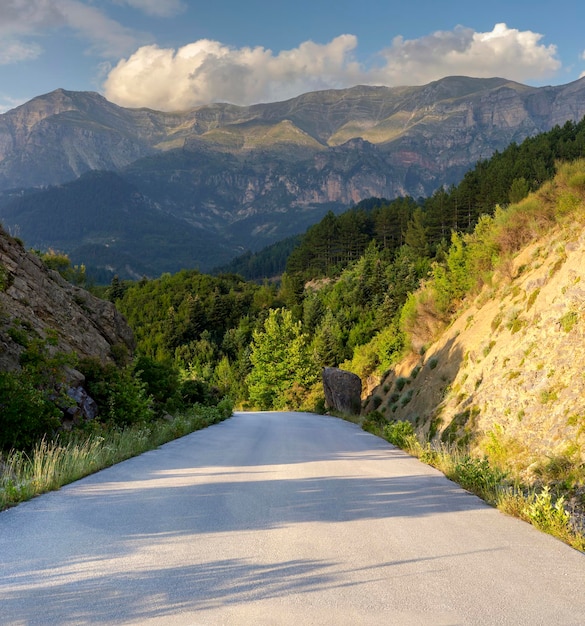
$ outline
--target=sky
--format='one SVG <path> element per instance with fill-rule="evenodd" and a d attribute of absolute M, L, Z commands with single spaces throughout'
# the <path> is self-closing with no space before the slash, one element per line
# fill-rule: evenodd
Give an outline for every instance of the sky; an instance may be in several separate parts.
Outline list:
<path fill-rule="evenodd" d="M 401 0 L 209 0 L 0 0 L 0 113 L 57 88 L 78 91 L 97 91 L 116 104 L 128 107 L 147 107 L 158 110 L 183 110 L 219 101 L 242 105 L 283 100 L 314 90 L 343 88 L 360 84 L 393 86 L 421 85 L 446 76 L 503 77 L 533 86 L 566 84 L 585 75 L 585 2 L 537 0 Z"/>

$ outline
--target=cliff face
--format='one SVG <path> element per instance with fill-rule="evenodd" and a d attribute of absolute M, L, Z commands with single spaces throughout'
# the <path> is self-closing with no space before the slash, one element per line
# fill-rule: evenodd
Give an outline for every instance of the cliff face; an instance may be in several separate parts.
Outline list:
<path fill-rule="evenodd" d="M 96 357 L 104 362 L 113 361 L 112 346 L 122 346 L 131 353 L 134 344 L 132 332 L 122 317 L 111 303 L 99 299 L 82 289 L 69 284 L 56 271 L 47 270 L 39 258 L 28 252 L 17 242 L 0 229 L 0 370 L 11 370 L 19 368 L 18 361 L 23 348 L 21 336 L 43 339 L 55 334 L 57 339 L 55 349 L 67 353 L 74 353 L 82 357 Z"/>
<path fill-rule="evenodd" d="M 456 177 L 480 158 L 484 158 L 509 144 L 570 120 L 579 121 L 585 114 L 585 78 L 565 86 L 533 88 L 502 79 L 475 79 L 463 77 L 450 77 L 419 87 L 360 87 L 311 93 L 283 102 L 241 107 L 217 104 L 179 113 L 166 113 L 142 109 L 127 109 L 114 105 L 95 93 L 58 90 L 35 99 L 0 116 L 0 189 L 55 184 L 70 180 L 91 169 L 119 169 L 143 157 L 175 149 L 197 150 L 197 145 L 206 146 L 215 153 L 245 154 L 247 161 L 260 161 L 267 151 L 292 155 L 292 161 L 305 159 L 308 152 L 324 152 L 355 139 L 361 139 L 378 148 L 386 167 L 390 163 L 398 169 L 396 178 L 408 194 L 417 195 L 426 188 L 425 178 L 435 179 L 439 176 Z M 414 166 L 430 170 L 430 175 L 405 186 L 405 170 Z M 383 196 L 393 189 L 380 181 L 377 195 Z M 364 147 L 359 143 L 345 148 L 359 150 Z"/>
<path fill-rule="evenodd" d="M 29 247 L 58 247 L 77 261 L 87 261 L 88 246 L 99 267 L 130 277 L 194 267 L 207 271 L 248 249 L 256 250 L 303 230 L 320 219 L 328 210 L 340 211 L 367 197 L 427 196 L 443 185 L 457 183 L 472 165 L 511 144 L 570 120 L 579 121 L 585 114 L 585 78 L 565 86 L 533 88 L 499 78 L 481 79 L 450 77 L 419 87 L 365 87 L 309 93 L 287 101 L 243 107 L 217 103 L 184 112 L 170 113 L 118 107 L 97 94 L 58 90 L 36 99 L 0 116 L 0 219 L 8 230 L 24 239 Z M 112 170 L 137 192 L 152 221 L 182 223 L 192 242 L 209 242 L 211 246 L 181 242 L 179 254 L 169 248 L 159 255 L 170 263 L 143 264 L 143 251 L 151 246 L 153 234 L 134 231 L 135 240 L 144 243 L 141 253 L 128 259 L 128 245 L 122 246 L 117 217 L 103 219 L 98 229 L 86 229 L 82 237 L 47 240 L 41 224 L 48 215 L 58 221 L 63 211 L 81 210 L 103 198 L 103 204 L 122 218 L 131 198 L 112 206 L 110 189 L 94 177 L 80 177 L 71 206 L 59 198 L 43 198 L 43 194 L 59 195 L 54 189 L 34 196 L 23 188 L 65 184 L 90 170 Z M 63 219 L 62 231 L 66 236 L 75 222 Z"/>
<path fill-rule="evenodd" d="M 423 358 L 412 356 L 397 367 L 373 392 L 383 400 L 380 407 L 388 419 L 410 420 L 427 433 L 432 432 L 445 441 L 463 441 L 469 439 L 479 445 L 487 440 L 504 441 L 509 450 L 513 448 L 516 461 L 521 467 L 529 467 L 531 459 L 560 457 L 572 445 L 585 457 L 583 440 L 585 408 L 585 231 L 581 225 L 558 230 L 526 248 L 513 260 L 506 275 L 495 276 L 492 287 L 485 289 L 454 321 L 438 340 L 427 349 Z"/>

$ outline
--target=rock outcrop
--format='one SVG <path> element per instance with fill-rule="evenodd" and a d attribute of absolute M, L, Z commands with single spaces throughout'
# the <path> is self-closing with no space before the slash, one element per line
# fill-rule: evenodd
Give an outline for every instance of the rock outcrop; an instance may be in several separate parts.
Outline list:
<path fill-rule="evenodd" d="M 0 370 L 15 370 L 19 368 L 19 358 L 26 338 L 51 339 L 53 350 L 66 353 L 74 353 L 81 357 L 95 357 L 104 362 L 113 361 L 115 352 L 133 352 L 134 342 L 132 331 L 112 303 L 99 299 L 86 291 L 67 282 L 55 270 L 48 270 L 37 256 L 28 251 L 16 240 L 0 229 Z"/>
<path fill-rule="evenodd" d="M 345 414 L 359 415 L 361 408 L 361 398 L 362 384 L 360 378 L 354 373 L 336 368 L 330 367 L 325 367 L 322 374 L 326 408 L 335 410 Z"/>

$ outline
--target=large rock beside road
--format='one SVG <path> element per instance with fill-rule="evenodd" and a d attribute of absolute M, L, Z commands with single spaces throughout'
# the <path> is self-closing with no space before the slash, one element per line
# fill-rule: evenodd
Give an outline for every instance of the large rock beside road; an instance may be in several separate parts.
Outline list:
<path fill-rule="evenodd" d="M 323 371 L 323 382 L 326 404 L 326 408 L 342 412 L 348 414 L 359 414 L 361 410 L 361 396 L 362 386 L 361 379 L 354 373 L 336 368 L 326 367 Z"/>

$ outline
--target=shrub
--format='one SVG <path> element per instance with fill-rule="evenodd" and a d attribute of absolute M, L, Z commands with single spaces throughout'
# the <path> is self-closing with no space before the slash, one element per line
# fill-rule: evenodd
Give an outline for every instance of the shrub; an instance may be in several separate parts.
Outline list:
<path fill-rule="evenodd" d="M 124 427 L 142 422 L 150 422 L 154 416 L 151 398 L 147 395 L 146 386 L 141 380 L 134 375 L 134 371 L 129 367 L 119 368 L 112 364 L 102 364 L 96 359 L 87 358 L 81 361 L 78 368 L 85 376 L 85 386 L 88 393 L 95 401 L 98 406 L 100 421 L 109 423 L 118 427 Z"/>
<path fill-rule="evenodd" d="M 381 412 L 375 410 L 368 413 L 362 424 L 362 428 L 368 432 L 374 434 L 379 435 L 383 429 L 384 425 L 387 424 L 387 420 Z"/>
<path fill-rule="evenodd" d="M 403 408 L 404 407 L 410 402 L 413 396 L 414 391 L 410 388 L 407 393 L 403 396 L 402 396 L 400 400 L 400 404 Z"/>
<path fill-rule="evenodd" d="M 155 411 L 160 414 L 164 411 L 171 411 L 181 407 L 183 403 L 179 392 L 180 388 L 179 375 L 178 370 L 169 363 L 158 362 L 146 356 L 141 356 L 134 362 L 133 369 L 134 374 L 144 385 L 145 392 L 153 398 Z M 195 401 L 201 402 L 203 398 L 199 398 Z"/>
<path fill-rule="evenodd" d="M 563 315 L 559 321 L 559 322 L 563 331 L 567 333 L 570 332 L 578 321 L 580 315 L 575 311 L 570 311 Z"/>
<path fill-rule="evenodd" d="M 384 438 L 395 446 L 402 448 L 408 447 L 409 444 L 415 436 L 414 427 L 409 421 L 398 421 L 386 425 L 383 432 Z"/>
<path fill-rule="evenodd" d="M 554 503 L 548 485 L 540 493 L 532 495 L 523 510 L 524 517 L 536 527 L 545 532 L 555 534 L 561 534 L 569 525 L 570 517 L 564 508 L 564 498 L 560 497 Z"/>
<path fill-rule="evenodd" d="M 398 377 L 395 382 L 395 386 L 398 391 L 401 391 L 404 387 L 408 381 L 408 379 L 404 377 Z"/>
<path fill-rule="evenodd" d="M 19 373 L 7 372 L 0 372 L 0 449 L 7 450 L 13 449 L 24 450 L 29 450 L 46 435 L 52 435 L 60 425 L 61 412 L 54 402 L 48 389 L 43 389 L 41 380 L 29 372 L 24 371 Z"/>
<path fill-rule="evenodd" d="M 465 488 L 490 502 L 494 502 L 496 492 L 506 478 L 507 473 L 491 466 L 486 458 L 481 459 L 465 456 L 457 462 L 454 468 L 454 474 L 455 480 Z"/>

